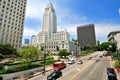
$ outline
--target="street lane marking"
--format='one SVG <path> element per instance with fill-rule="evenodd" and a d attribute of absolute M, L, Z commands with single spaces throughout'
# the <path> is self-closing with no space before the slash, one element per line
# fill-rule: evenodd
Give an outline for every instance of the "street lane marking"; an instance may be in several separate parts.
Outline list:
<path fill-rule="evenodd" d="M 88 61 L 85 65 L 85 67 L 84 67 L 78 72 L 73 76 L 69 79 L 72 80 L 73 80 L 83 72 L 93 63 L 94 63 L 94 61 L 90 61 L 92 60 Z"/>

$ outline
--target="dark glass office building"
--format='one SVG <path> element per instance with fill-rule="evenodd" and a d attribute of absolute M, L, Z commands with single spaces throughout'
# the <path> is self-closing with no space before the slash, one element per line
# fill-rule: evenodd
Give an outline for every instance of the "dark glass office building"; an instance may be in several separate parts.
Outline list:
<path fill-rule="evenodd" d="M 94 24 L 89 24 L 87 25 L 78 26 L 77 29 L 77 33 L 78 43 L 79 43 L 81 47 L 88 46 L 95 46 L 96 44 L 96 38 L 95 33 Z"/>

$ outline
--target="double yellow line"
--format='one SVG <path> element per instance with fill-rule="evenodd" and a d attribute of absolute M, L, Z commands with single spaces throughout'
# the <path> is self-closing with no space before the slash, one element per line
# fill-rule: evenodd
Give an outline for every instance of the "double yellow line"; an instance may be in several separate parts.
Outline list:
<path fill-rule="evenodd" d="M 89 61 L 85 64 L 83 68 L 81 68 L 79 72 L 78 72 L 73 76 L 69 79 L 71 80 L 76 80 L 74 79 L 78 77 L 76 76 L 78 76 L 88 68 L 94 61 L 91 60 Z"/>

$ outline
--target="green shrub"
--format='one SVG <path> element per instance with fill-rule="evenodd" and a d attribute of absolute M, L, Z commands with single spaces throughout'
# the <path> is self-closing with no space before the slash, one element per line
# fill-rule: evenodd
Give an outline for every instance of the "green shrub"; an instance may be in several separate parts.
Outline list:
<path fill-rule="evenodd" d="M 3 69 L 0 70 L 0 74 L 3 74 L 16 72 L 30 69 L 34 68 L 41 67 L 44 65 L 42 61 L 41 64 L 37 64 L 31 65 L 29 61 L 27 62 L 28 61 L 24 62 L 24 60 L 21 64 L 20 62 L 21 65 L 17 67 L 13 67 L 13 68 L 7 70 Z M 58 61 L 56 60 L 46 60 L 45 66 L 46 65 L 48 65 L 53 64 L 51 63 Z M 12 65 L 15 63 L 11 64 Z M 9 63 L 8 65 L 10 65 Z"/>
<path fill-rule="evenodd" d="M 78 56 L 86 56 L 92 53 L 93 52 L 95 51 L 92 50 L 87 50 L 83 52 Z"/>
<path fill-rule="evenodd" d="M 13 69 L 6 70 L 6 73 L 11 73 L 16 71 L 14 67 Z"/>
<path fill-rule="evenodd" d="M 0 74 L 3 74 L 7 73 L 7 70 L 3 69 L 1 69 L 0 72 Z"/>
<path fill-rule="evenodd" d="M 114 63 L 115 67 L 116 68 L 120 68 L 120 62 L 117 58 L 115 61 L 115 65 Z"/>

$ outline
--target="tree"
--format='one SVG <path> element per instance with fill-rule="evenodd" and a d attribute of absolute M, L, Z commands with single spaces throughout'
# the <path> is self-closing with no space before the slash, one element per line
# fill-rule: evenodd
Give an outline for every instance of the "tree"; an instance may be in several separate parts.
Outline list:
<path fill-rule="evenodd" d="M 115 52 L 117 47 L 116 48 L 116 43 L 110 42 L 103 42 L 99 47 L 98 45 L 98 50 L 103 50 Z"/>
<path fill-rule="evenodd" d="M 82 50 L 86 51 L 90 50 L 94 50 L 92 51 L 96 50 L 96 46 L 92 45 L 90 45 L 82 47 Z"/>
<path fill-rule="evenodd" d="M 66 50 L 67 49 L 64 49 L 60 50 L 60 52 L 58 54 L 61 58 L 63 55 L 66 59 L 66 56 L 70 55 L 71 53 Z"/>
<path fill-rule="evenodd" d="M 15 57 L 17 56 L 17 50 L 15 48 L 14 49 L 12 45 L 8 44 L 0 44 L 0 56 L 1 54 L 4 58 L 8 58 Z"/>
<path fill-rule="evenodd" d="M 41 57 L 39 56 L 43 56 L 43 54 L 38 48 L 31 46 L 29 47 L 19 51 L 19 56 L 20 54 L 21 58 L 28 60 L 37 60 Z"/>

